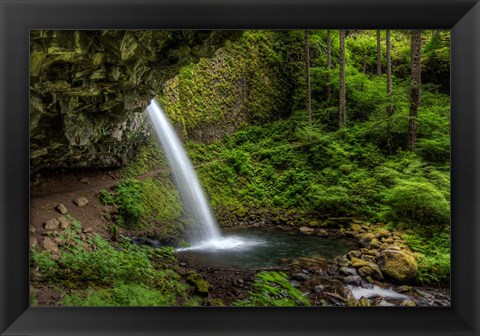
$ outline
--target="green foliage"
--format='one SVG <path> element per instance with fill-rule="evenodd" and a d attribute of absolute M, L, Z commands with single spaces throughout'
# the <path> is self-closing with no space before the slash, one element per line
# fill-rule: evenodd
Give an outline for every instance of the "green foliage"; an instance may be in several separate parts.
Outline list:
<path fill-rule="evenodd" d="M 117 222 L 118 226 L 123 226 L 129 228 L 136 228 L 141 227 L 139 220 L 141 216 L 145 213 L 145 209 L 142 203 L 143 190 L 140 181 L 131 179 L 124 180 L 116 186 L 115 203 L 118 207 L 118 212 L 119 216 Z"/>
<path fill-rule="evenodd" d="M 103 205 L 114 205 L 115 203 L 115 199 L 111 192 L 105 189 L 101 189 L 99 193 L 99 197 Z"/>
<path fill-rule="evenodd" d="M 385 214 L 387 218 L 401 222 L 413 224 L 430 225 L 445 225 L 449 223 L 450 215 L 450 207 L 449 203 L 441 192 L 432 184 L 425 180 L 420 180 L 402 180 L 392 188 L 386 191 L 385 196 L 385 202 L 388 207 Z"/>
<path fill-rule="evenodd" d="M 297 289 L 290 284 L 288 280 L 287 275 L 282 272 L 270 271 L 262 271 L 256 275 L 252 290 L 249 297 L 244 300 L 235 302 L 234 305 L 239 306 L 306 306 L 310 305 L 309 300 Z"/>
<path fill-rule="evenodd" d="M 141 203 L 145 210 L 144 215 L 145 220 L 151 222 L 158 222 L 178 218 L 182 209 L 178 193 L 170 178 L 162 176 L 154 178 L 148 178 L 140 182 L 142 192 L 141 199 Z"/>
<path fill-rule="evenodd" d="M 132 244 L 129 240 L 123 240 L 119 246 L 115 247 L 99 236 L 92 236 L 86 244 L 80 237 L 82 228 L 79 222 L 70 217 L 73 225 L 63 233 L 62 238 L 66 243 L 60 247 L 60 256 L 59 260 L 53 260 L 49 251 L 40 252 L 35 249 L 32 253 L 32 260 L 33 266 L 37 267 L 44 280 L 68 291 L 61 303 L 65 305 L 93 306 L 164 305 L 175 305 L 178 297 L 186 301 L 191 289 L 170 266 L 177 261 L 172 247 L 165 247 L 157 249 Z"/>
<path fill-rule="evenodd" d="M 409 234 L 402 235 L 405 241 L 406 241 L 410 248 L 418 254 L 417 258 L 419 269 L 417 279 L 420 283 L 425 285 L 448 284 L 450 280 L 450 236 L 448 228 L 441 231 L 436 230 L 429 232 L 422 231 L 417 229 Z"/>
<path fill-rule="evenodd" d="M 88 251 L 81 247 L 73 246 L 67 247 L 67 253 L 63 253 L 57 263 L 56 278 L 71 282 L 75 284 L 81 284 L 90 282 L 107 285 L 117 282 L 124 283 L 132 282 L 137 283 L 152 284 L 155 278 L 156 273 L 152 265 L 146 257 L 145 247 L 136 246 L 128 243 L 123 245 L 123 247 L 120 251 L 116 249 L 106 241 L 97 236 L 92 241 L 93 251 Z"/>
<path fill-rule="evenodd" d="M 103 306 L 121 306 L 125 307 L 134 306 L 171 306 L 175 304 L 175 295 L 169 292 L 164 293 L 155 289 L 151 289 L 137 284 L 125 284 L 119 286 L 98 290 L 89 289 L 83 292 L 69 294 L 63 297 L 60 304 L 64 306 L 84 306 L 88 307 Z"/>
<path fill-rule="evenodd" d="M 121 176 L 125 178 L 136 178 L 147 173 L 157 169 L 167 169 L 167 161 L 157 142 L 157 139 L 152 135 L 150 143 L 149 143 L 141 148 L 135 157 L 126 167 L 122 168 L 121 172 Z"/>

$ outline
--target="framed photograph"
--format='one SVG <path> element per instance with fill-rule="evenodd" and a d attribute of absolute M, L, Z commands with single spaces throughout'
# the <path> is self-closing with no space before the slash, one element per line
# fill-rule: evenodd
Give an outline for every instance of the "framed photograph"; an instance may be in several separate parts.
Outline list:
<path fill-rule="evenodd" d="M 479 298 L 479 111 L 480 5 L 475 1 L 364 2 L 336 1 L 143 1 L 1 1 L 0 210 L 0 335 L 90 334 L 221 335 L 369 335 L 373 334 L 440 335 L 479 335 Z"/>

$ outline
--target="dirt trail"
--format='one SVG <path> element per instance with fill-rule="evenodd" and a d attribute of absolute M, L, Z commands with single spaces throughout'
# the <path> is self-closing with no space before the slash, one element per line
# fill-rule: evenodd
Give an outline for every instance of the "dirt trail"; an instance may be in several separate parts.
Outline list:
<path fill-rule="evenodd" d="M 117 184 L 120 177 L 111 171 L 97 176 L 83 177 L 88 179 L 87 183 L 79 181 L 78 175 L 70 179 L 70 183 L 58 183 L 60 184 L 53 183 L 53 177 L 39 188 L 33 187 L 30 194 L 31 198 L 42 198 L 54 195 L 96 189 L 109 188 Z M 138 180 L 143 180 L 149 177 L 155 176 L 159 174 L 168 174 L 170 173 L 169 169 L 162 168 L 154 170 L 134 178 Z"/>

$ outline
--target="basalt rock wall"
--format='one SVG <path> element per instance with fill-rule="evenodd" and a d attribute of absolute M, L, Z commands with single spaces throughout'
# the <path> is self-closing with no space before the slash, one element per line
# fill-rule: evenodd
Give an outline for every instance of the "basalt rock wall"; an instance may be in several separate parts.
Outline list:
<path fill-rule="evenodd" d="M 138 147 L 148 139 L 149 129 L 145 119 L 144 110 L 150 100 L 163 90 L 164 84 L 178 74 L 181 67 L 212 56 L 227 40 L 239 39 L 241 32 L 237 31 L 66 31 L 32 31 L 30 47 L 30 110 L 31 162 L 32 172 L 48 169 L 92 167 L 96 168 L 121 166 L 134 156 Z"/>

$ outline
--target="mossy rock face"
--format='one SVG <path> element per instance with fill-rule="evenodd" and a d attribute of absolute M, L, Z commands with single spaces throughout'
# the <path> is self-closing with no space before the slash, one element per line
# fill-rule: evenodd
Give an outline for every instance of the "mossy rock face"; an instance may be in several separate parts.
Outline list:
<path fill-rule="evenodd" d="M 414 279 L 418 271 L 418 267 L 416 261 L 414 257 L 408 254 L 403 251 L 389 249 L 381 252 L 378 258 L 378 264 L 383 274 L 390 279 L 396 282 L 401 284 L 406 283 Z"/>
<path fill-rule="evenodd" d="M 238 41 L 233 42 L 229 41 L 210 58 L 201 59 L 197 64 L 192 64 L 181 69 L 180 74 L 166 83 L 159 97 L 166 112 L 176 123 L 182 127 L 184 135 L 197 141 L 208 142 L 220 139 L 224 134 L 236 131 L 249 124 L 259 124 L 271 121 L 288 115 L 291 107 L 291 96 L 293 91 L 292 80 L 286 63 L 281 61 L 281 45 L 286 42 L 285 32 L 261 31 L 246 31 Z"/>
<path fill-rule="evenodd" d="M 124 165 L 133 155 L 149 134 L 144 111 L 149 102 L 161 89 L 165 82 L 178 74 L 180 67 L 196 62 L 203 57 L 210 57 L 228 39 L 239 38 L 240 31 L 105 31 L 98 30 L 72 31 L 50 31 L 32 30 L 31 34 L 30 79 L 30 106 L 31 166 L 33 171 L 44 169 L 94 167 L 111 167 Z"/>

